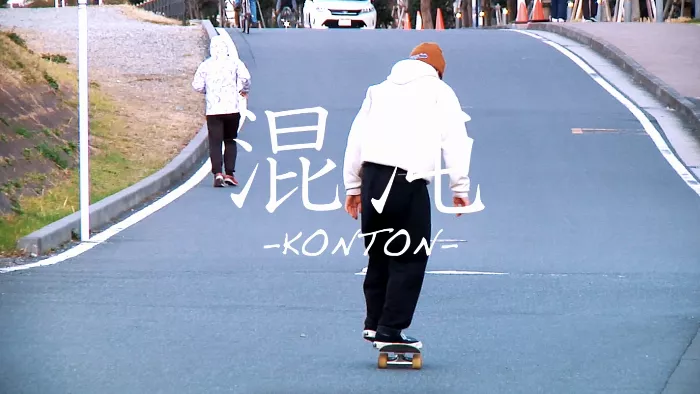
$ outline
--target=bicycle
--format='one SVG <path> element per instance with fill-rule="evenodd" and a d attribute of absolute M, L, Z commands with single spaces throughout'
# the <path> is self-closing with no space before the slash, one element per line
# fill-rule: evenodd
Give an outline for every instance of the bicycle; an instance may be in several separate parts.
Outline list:
<path fill-rule="evenodd" d="M 290 26 L 297 27 L 297 20 L 296 15 L 289 6 L 285 6 L 281 11 L 277 17 L 277 23 L 279 28 L 286 27 L 284 22 L 289 22 Z"/>
<path fill-rule="evenodd" d="M 250 0 L 241 0 L 241 8 L 240 23 L 239 25 L 244 33 L 249 34 L 250 32 L 250 27 L 252 20 L 250 4 Z"/>
<path fill-rule="evenodd" d="M 394 21 L 394 29 L 404 29 L 404 23 L 407 13 L 407 4 L 406 0 L 395 0 L 395 4 L 392 8 L 392 17 Z"/>

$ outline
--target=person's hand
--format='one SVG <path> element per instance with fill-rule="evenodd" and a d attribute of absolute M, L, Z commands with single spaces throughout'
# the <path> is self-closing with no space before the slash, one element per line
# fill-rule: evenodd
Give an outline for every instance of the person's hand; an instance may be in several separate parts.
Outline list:
<path fill-rule="evenodd" d="M 453 199 L 453 203 L 455 207 L 465 207 L 471 204 L 468 197 L 460 197 L 454 196 Z M 461 213 L 457 213 L 456 216 L 458 217 L 462 215 Z"/>
<path fill-rule="evenodd" d="M 356 220 L 361 212 L 361 195 L 349 195 L 346 197 L 345 208 L 346 212 L 354 219 Z"/>
<path fill-rule="evenodd" d="M 248 93 L 241 91 L 239 93 L 242 97 L 247 99 L 248 97 Z"/>

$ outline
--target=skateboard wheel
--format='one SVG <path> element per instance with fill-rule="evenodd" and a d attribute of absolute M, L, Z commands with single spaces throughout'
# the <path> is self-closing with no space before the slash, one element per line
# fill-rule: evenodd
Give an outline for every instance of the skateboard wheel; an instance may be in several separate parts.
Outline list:
<path fill-rule="evenodd" d="M 378 363 L 378 368 L 383 369 L 387 367 L 388 359 L 388 354 L 386 353 L 381 353 L 379 354 Z"/>
<path fill-rule="evenodd" d="M 422 365 L 422 359 L 421 354 L 416 354 L 413 356 L 412 363 L 412 368 L 415 369 L 421 369 Z"/>

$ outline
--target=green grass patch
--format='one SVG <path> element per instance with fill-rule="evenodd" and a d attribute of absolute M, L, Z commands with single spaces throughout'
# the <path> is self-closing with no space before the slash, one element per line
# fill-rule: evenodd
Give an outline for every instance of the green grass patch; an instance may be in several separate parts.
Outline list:
<path fill-rule="evenodd" d="M 43 75 L 44 78 L 51 88 L 55 90 L 59 90 L 59 86 L 57 81 L 50 75 L 46 72 L 44 72 Z"/>
<path fill-rule="evenodd" d="M 18 239 L 79 210 L 79 170 L 58 171 L 51 176 L 64 177 L 51 188 L 44 191 L 43 195 L 34 197 L 24 197 L 19 199 L 16 204 L 19 209 L 12 214 L 0 218 L 0 252 L 5 254 L 13 252 Z M 117 151 L 93 156 L 90 163 L 91 205 L 135 183 L 139 178 L 134 177 L 134 165 Z"/>
<path fill-rule="evenodd" d="M 28 129 L 21 127 L 19 127 L 15 129 L 16 134 L 17 134 L 25 138 L 31 138 L 32 134 L 31 131 L 27 130 Z"/>
<path fill-rule="evenodd" d="M 26 41 L 17 34 L 18 33 L 12 32 L 9 32 L 5 33 L 8 38 L 17 45 L 23 48 L 27 49 Z"/>
<path fill-rule="evenodd" d="M 45 55 L 41 55 L 42 59 L 47 60 L 54 63 L 64 64 L 68 64 L 69 63 L 66 56 L 58 54 L 43 54 Z"/>
<path fill-rule="evenodd" d="M 59 168 L 64 169 L 68 168 L 68 162 L 66 158 L 62 156 L 58 148 L 53 147 L 44 142 L 43 142 L 36 146 L 36 148 L 42 156 L 51 161 L 55 163 Z"/>

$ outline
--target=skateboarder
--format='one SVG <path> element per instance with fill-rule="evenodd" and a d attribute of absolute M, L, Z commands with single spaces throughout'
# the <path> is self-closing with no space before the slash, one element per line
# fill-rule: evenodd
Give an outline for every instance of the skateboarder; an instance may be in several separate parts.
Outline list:
<path fill-rule="evenodd" d="M 241 118 L 240 107 L 241 97 L 246 98 L 250 87 L 250 74 L 243 62 L 239 59 L 235 51 L 230 52 L 227 43 L 222 36 L 213 36 L 210 43 L 210 57 L 200 64 L 195 74 L 192 84 L 193 90 L 206 94 L 206 118 L 207 122 L 210 156 L 215 187 L 221 187 L 225 184 L 234 186 L 238 184 L 234 174 L 237 155 L 237 144 L 234 140 L 238 135 L 238 130 Z M 222 174 L 222 142 L 225 150 L 223 161 L 225 170 Z"/>
<path fill-rule="evenodd" d="M 365 246 L 368 250 L 369 262 L 363 287 L 367 311 L 363 336 L 380 347 L 390 343 L 408 344 L 421 348 L 421 342 L 402 333 L 411 323 L 423 283 L 428 256 L 425 248 L 419 248 L 422 239 L 431 242 L 431 204 L 427 186 L 432 179 L 428 176 L 410 181 L 406 176 L 408 172 L 422 174 L 440 169 L 433 166 L 441 154 L 448 168 L 456 171 L 449 178 L 455 207 L 469 205 L 468 194 L 470 183 L 468 175 L 470 147 L 460 103 L 453 90 L 442 79 L 446 65 L 441 49 L 436 43 L 422 43 L 412 50 L 410 58 L 396 63 L 386 81 L 370 87 L 350 130 L 344 161 L 344 181 L 347 195 L 344 209 L 355 219 L 361 214 L 361 230 L 363 234 L 389 229 L 393 230 L 378 233 L 370 249 L 371 236 L 365 236 Z M 410 247 L 397 258 L 386 253 L 396 254 L 405 248 L 406 237 L 398 236 L 387 246 L 388 238 L 403 229 L 410 235 Z M 372 202 L 380 204 L 392 175 L 394 180 L 381 210 L 376 209 Z"/>

